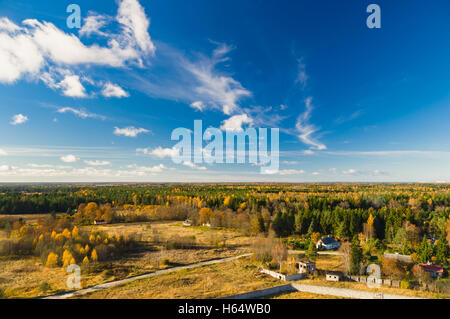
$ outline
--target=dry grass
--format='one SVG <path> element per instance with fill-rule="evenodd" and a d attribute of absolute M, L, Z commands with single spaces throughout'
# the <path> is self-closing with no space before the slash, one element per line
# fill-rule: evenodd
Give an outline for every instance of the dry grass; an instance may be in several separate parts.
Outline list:
<path fill-rule="evenodd" d="M 202 261 L 233 256 L 248 252 L 248 246 L 251 239 L 229 231 L 182 227 L 180 222 L 155 222 L 149 223 L 118 224 L 82 227 L 86 229 L 97 229 L 105 231 L 110 234 L 136 234 L 142 237 L 142 241 L 150 248 L 124 256 L 119 260 L 101 263 L 98 271 L 89 272 L 85 269 L 82 270 L 82 287 L 87 287 L 109 281 L 117 280 L 177 265 L 191 264 Z M 33 257 L 10 258 L 0 257 L 0 288 L 4 289 L 8 297 L 36 297 L 66 291 L 66 282 L 69 275 L 61 268 L 48 268 L 43 266 L 39 258 Z M 186 236 L 195 236 L 197 242 L 203 247 L 194 249 L 179 249 L 158 251 L 160 244 L 154 244 L 155 234 L 162 241 L 175 235 Z M 227 247 L 216 247 L 211 244 L 215 236 L 227 237 Z M 51 290 L 45 293 L 38 288 L 45 282 L 50 284 Z M 34 216 L 26 221 L 31 222 L 39 217 Z M 0 239 L 5 233 L 0 231 Z M 161 262 L 165 260 L 165 265 Z"/>
<path fill-rule="evenodd" d="M 180 299 L 217 298 L 275 286 L 283 284 L 273 278 L 260 274 L 257 270 L 257 264 L 252 262 L 249 257 L 241 259 L 219 264 L 207 266 L 175 272 L 137 281 L 118 287 L 93 293 L 89 295 L 82 296 L 81 298 L 119 299 L 126 298 L 151 299 Z"/>
<path fill-rule="evenodd" d="M 271 297 L 270 299 L 349 299 L 347 298 L 340 297 L 328 295 L 315 294 L 306 292 L 293 292 L 291 293 L 286 293 Z"/>

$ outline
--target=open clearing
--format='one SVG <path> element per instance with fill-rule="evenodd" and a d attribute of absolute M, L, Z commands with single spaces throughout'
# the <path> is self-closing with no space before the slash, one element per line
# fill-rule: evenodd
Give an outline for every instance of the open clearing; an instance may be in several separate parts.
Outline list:
<path fill-rule="evenodd" d="M 248 253 L 251 239 L 229 230 L 214 230 L 204 227 L 183 227 L 180 222 L 154 222 L 150 223 L 115 224 L 99 226 L 88 226 L 82 228 L 87 230 L 94 229 L 102 230 L 112 235 L 117 234 L 132 233 L 138 235 L 146 248 L 126 255 L 120 259 L 97 264 L 98 271 L 90 271 L 82 270 L 82 287 L 88 287 L 99 284 L 127 278 L 163 269 L 215 259 L 230 257 Z M 0 257 L 0 288 L 4 289 L 9 298 L 37 297 L 61 293 L 68 291 L 66 284 L 68 275 L 63 268 L 49 268 L 44 266 L 38 257 Z M 168 249 L 159 250 L 165 241 L 176 235 L 181 236 L 195 236 L 195 240 L 198 247 L 190 249 Z M 48 283 L 52 289 L 46 292 L 41 291 L 39 287 L 44 282 Z M 37 215 L 27 218 L 28 223 L 35 222 Z M 225 239 L 225 245 L 217 245 L 218 239 Z M 1 230 L 0 237 L 6 235 Z"/>

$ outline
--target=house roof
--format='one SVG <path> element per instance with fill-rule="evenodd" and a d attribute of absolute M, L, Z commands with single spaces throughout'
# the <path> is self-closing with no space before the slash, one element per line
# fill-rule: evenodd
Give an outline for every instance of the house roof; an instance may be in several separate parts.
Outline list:
<path fill-rule="evenodd" d="M 444 270 L 442 266 L 433 264 L 419 264 L 425 271 L 435 273 L 443 273 Z"/>
<path fill-rule="evenodd" d="M 336 242 L 334 238 L 330 236 L 326 237 L 325 237 L 321 239 L 320 239 L 323 243 L 324 244 L 326 245 L 331 244 Z"/>

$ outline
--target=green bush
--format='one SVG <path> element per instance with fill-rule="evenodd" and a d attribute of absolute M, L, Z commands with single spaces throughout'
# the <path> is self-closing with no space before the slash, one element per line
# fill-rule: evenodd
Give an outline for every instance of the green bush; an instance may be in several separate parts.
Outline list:
<path fill-rule="evenodd" d="M 45 282 L 41 283 L 41 284 L 39 288 L 42 292 L 46 293 L 47 291 L 51 290 L 51 287 L 48 282 Z"/>
<path fill-rule="evenodd" d="M 167 266 L 171 264 L 170 263 L 169 259 L 165 258 L 163 259 L 162 259 L 160 263 L 162 267 L 163 266 Z"/>
<path fill-rule="evenodd" d="M 3 288 L 0 288 L 0 299 L 6 299 L 7 297 L 5 292 Z"/>
<path fill-rule="evenodd" d="M 400 286 L 403 289 L 409 289 L 411 285 L 409 280 L 402 280 Z"/>

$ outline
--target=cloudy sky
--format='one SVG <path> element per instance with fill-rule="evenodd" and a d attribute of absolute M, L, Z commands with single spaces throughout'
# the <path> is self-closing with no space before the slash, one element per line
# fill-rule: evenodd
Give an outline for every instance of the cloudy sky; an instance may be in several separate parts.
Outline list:
<path fill-rule="evenodd" d="M 182 182 L 259 181 L 298 182 L 323 181 L 405 181 L 450 182 L 450 41 L 450 3 L 446 1 L 375 1 L 381 8 L 381 29 L 368 29 L 366 7 L 374 1 L 295 1 L 239 0 L 222 1 L 200 0 L 21 1 L 0 1 L 0 182 L 55 182 L 178 181 Z M 238 130 L 250 127 L 280 128 L 280 170 L 277 174 L 261 175 L 259 165 L 239 164 L 174 163 L 171 159 L 175 142 L 171 140 L 171 132 L 178 127 L 192 129 L 196 119 L 203 120 L 203 127 Z M 81 28 L 68 28 L 66 7 L 75 2 L 81 9 Z"/>

